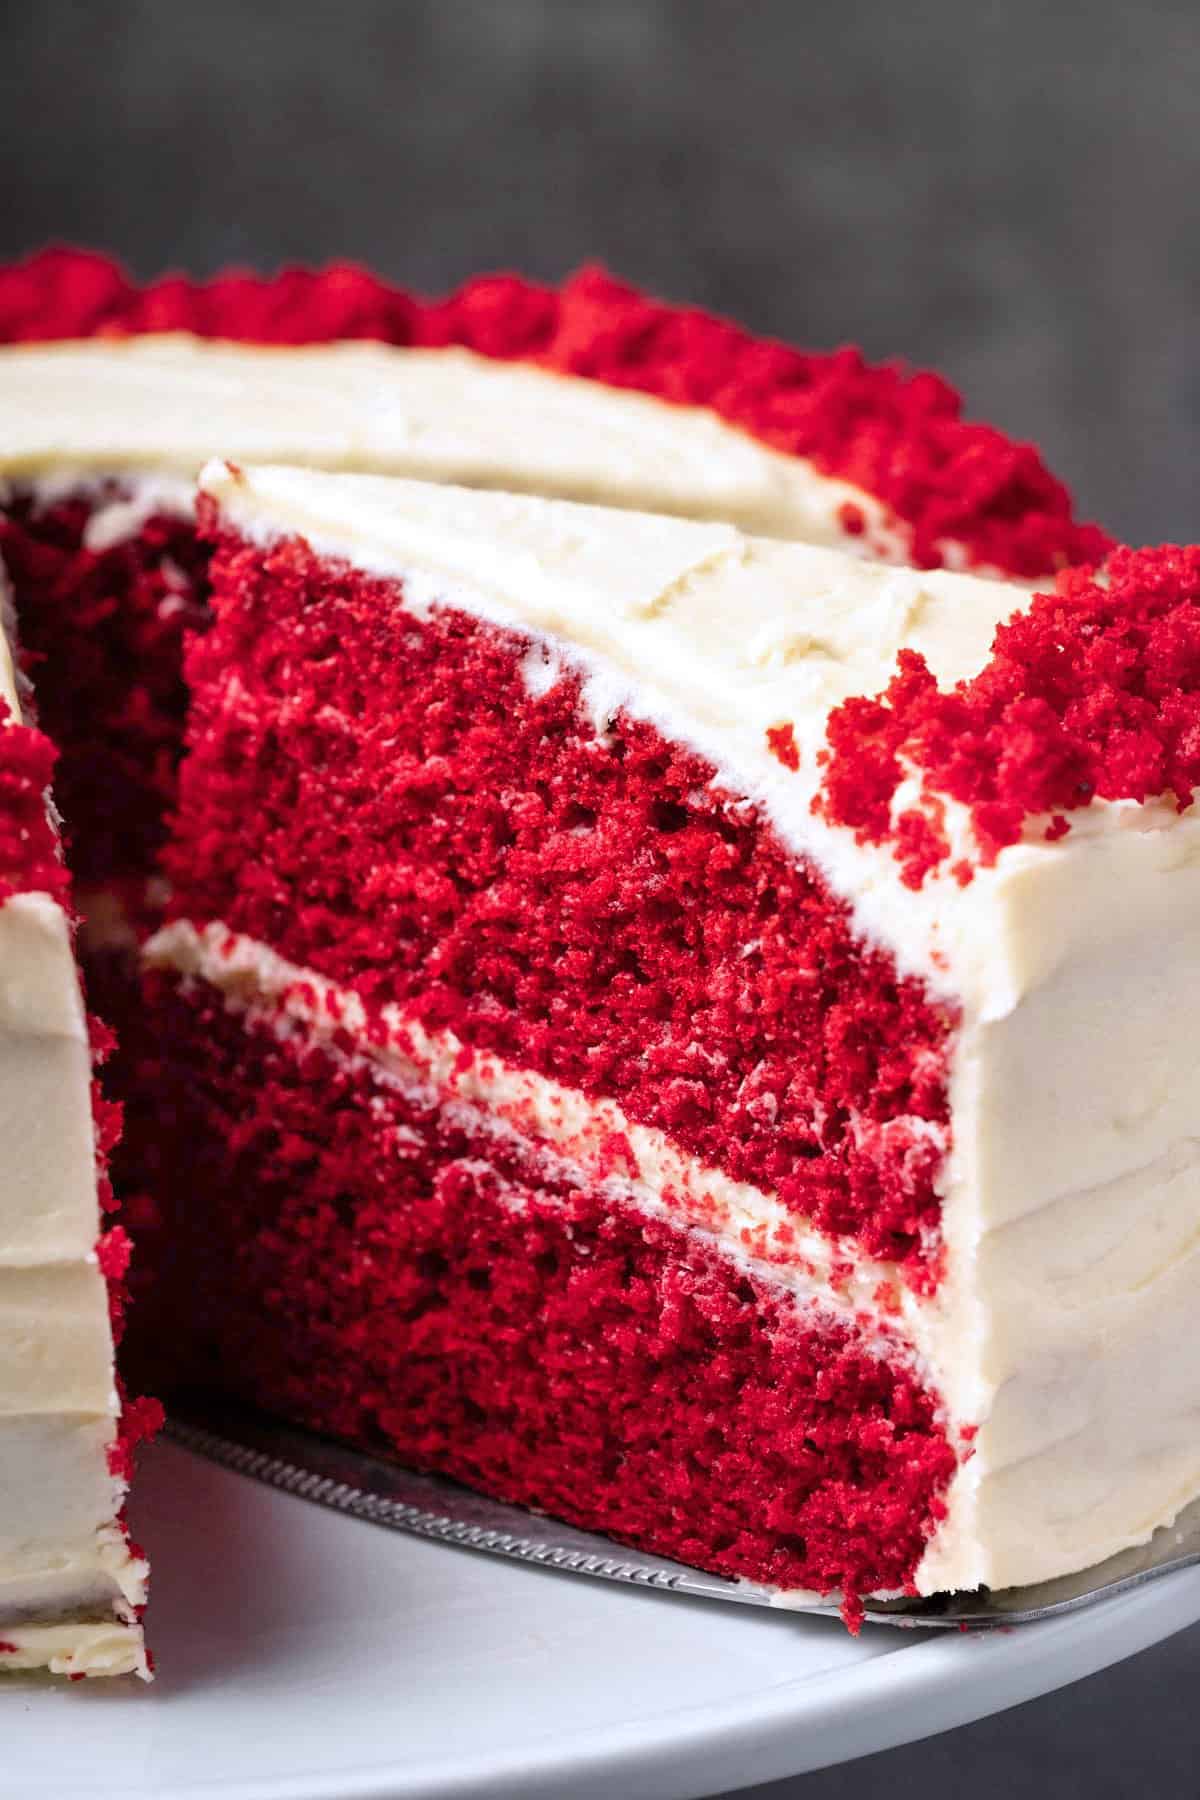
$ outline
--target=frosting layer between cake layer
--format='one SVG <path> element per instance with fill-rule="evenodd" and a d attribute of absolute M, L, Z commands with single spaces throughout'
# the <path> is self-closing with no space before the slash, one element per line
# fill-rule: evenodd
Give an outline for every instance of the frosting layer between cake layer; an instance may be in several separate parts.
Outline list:
<path fill-rule="evenodd" d="M 264 470 L 236 476 L 217 466 L 204 479 L 228 526 L 265 541 L 299 532 L 319 549 L 398 580 L 397 605 L 457 607 L 531 632 L 543 666 L 582 660 L 597 720 L 623 706 L 700 748 L 855 909 L 861 931 L 961 1008 L 951 1082 L 953 1150 L 941 1183 L 946 1269 L 921 1315 L 921 1341 L 954 1423 L 978 1433 L 950 1496 L 950 1514 L 917 1575 L 923 1589 L 1028 1581 L 1082 1565 L 1147 1535 L 1200 1488 L 1190 1417 L 1200 1403 L 1192 1324 L 1200 1258 L 1193 1227 L 1200 1197 L 1194 1138 L 1198 1086 L 1184 1025 L 1200 998 L 1200 828 L 1162 807 L 1099 807 L 1067 839 L 1016 844 L 966 886 L 939 879 L 912 893 L 889 855 L 815 819 L 810 808 L 824 718 L 841 697 L 877 687 L 898 647 L 915 643 L 944 680 L 981 667 L 995 623 L 1023 602 L 1023 591 L 951 576 L 896 576 L 815 550 L 745 541 L 734 531 L 398 484 Z M 772 755 L 767 730 L 791 725 L 798 767 Z M 1142 1250 L 1146 1220 L 1153 1221 L 1153 1255 Z"/>
<path fill-rule="evenodd" d="M 895 1264 L 863 1255 L 850 1240 L 837 1240 L 807 1227 L 772 1194 L 689 1157 L 665 1132 L 635 1122 L 612 1100 L 596 1098 L 509 1062 L 492 1051 L 474 1051 L 449 1031 L 429 1032 L 397 1005 L 371 1017 L 357 994 L 283 958 L 268 946 L 212 922 L 201 928 L 181 920 L 161 928 L 142 948 L 145 966 L 200 980 L 277 1031 L 299 1031 L 306 1042 L 352 1048 L 389 1078 L 433 1097 L 438 1104 L 473 1108 L 496 1130 L 549 1147 L 565 1164 L 653 1214 L 664 1214 L 712 1236 L 729 1255 L 758 1267 L 806 1301 L 850 1321 L 875 1318 L 890 1354 L 914 1352 L 918 1364 L 929 1367 L 922 1335 L 926 1316 Z"/>

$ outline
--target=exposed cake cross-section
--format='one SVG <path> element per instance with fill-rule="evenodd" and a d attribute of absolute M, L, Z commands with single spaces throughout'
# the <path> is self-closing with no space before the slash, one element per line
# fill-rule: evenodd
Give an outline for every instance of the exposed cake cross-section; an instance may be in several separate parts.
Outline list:
<path fill-rule="evenodd" d="M 191 1292 L 197 1370 L 272 1410 L 681 1559 L 793 1591 L 841 1592 L 852 1619 L 864 1593 L 1013 1585 L 1083 1566 L 1150 1532 L 1200 1488 L 1200 1455 L 1188 1428 L 1200 1378 L 1178 1355 L 1196 1295 L 1195 1075 L 1180 1038 L 1199 964 L 1200 827 L 1166 802 L 1060 791 L 996 842 L 997 816 L 943 774 L 917 725 L 888 737 L 897 661 L 937 693 L 998 681 L 997 626 L 1102 594 L 1086 577 L 1065 577 L 1058 601 L 971 576 L 893 570 L 708 525 L 403 482 L 211 465 L 201 483 L 217 620 L 190 655 L 192 718 L 171 874 L 171 920 L 148 948 L 153 1110 L 180 1133 L 131 1129 L 148 1187 L 160 1168 L 184 1171 L 166 1231 Z M 847 720 L 875 694 L 856 734 L 863 790 L 887 789 L 885 810 L 850 822 Z"/>

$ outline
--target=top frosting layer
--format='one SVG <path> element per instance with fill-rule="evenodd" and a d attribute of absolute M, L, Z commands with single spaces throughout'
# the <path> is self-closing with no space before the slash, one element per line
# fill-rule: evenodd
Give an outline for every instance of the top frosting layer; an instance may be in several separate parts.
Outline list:
<path fill-rule="evenodd" d="M 767 536 L 823 543 L 849 542 L 841 516 L 847 507 L 876 523 L 871 545 L 903 554 L 904 537 L 886 533 L 880 510 L 865 494 L 804 461 L 770 449 L 701 407 L 671 406 L 653 397 L 579 381 L 526 364 L 494 362 L 469 350 L 401 349 L 363 341 L 291 348 L 253 347 L 174 334 L 0 349 L 0 470 L 13 475 L 126 471 L 191 475 L 211 456 L 410 476 L 480 488 L 502 488 L 699 518 L 726 519 Z"/>
<path fill-rule="evenodd" d="M 221 459 L 206 466 L 199 483 L 235 527 L 293 532 L 382 574 L 420 570 L 427 583 L 469 583 L 497 612 L 573 645 L 587 647 L 696 721 L 742 743 L 738 762 L 758 764 L 765 779 L 781 766 L 765 735 L 770 727 L 790 723 L 798 741 L 815 746 L 830 710 L 845 698 L 883 686 L 902 647 L 919 649 L 942 680 L 953 681 L 982 667 L 997 624 L 1029 599 L 1025 587 L 965 575 L 892 569 L 821 547 L 746 536 L 731 524 L 684 521 L 638 511 L 615 515 L 606 509 L 410 481 L 267 466 L 245 469 Z"/>
<path fill-rule="evenodd" d="M 798 458 L 870 497 L 874 508 L 842 493 L 835 498 L 841 527 L 849 536 L 876 535 L 881 517 L 916 566 L 968 565 L 1029 577 L 1102 556 L 1108 541 L 1096 528 L 1075 523 L 1068 495 L 1029 445 L 1015 444 L 988 426 L 963 422 L 959 397 L 941 379 L 893 365 L 871 367 L 852 349 L 818 356 L 760 339 L 697 310 L 666 306 L 590 268 L 556 290 L 508 276 L 478 278 L 441 301 L 427 302 L 346 265 L 317 274 L 290 270 L 268 281 L 238 274 L 199 284 L 175 277 L 138 289 L 111 261 L 81 252 L 50 251 L 0 271 L 0 338 L 14 343 L 165 332 L 277 345 L 314 344 L 352 338 L 430 349 L 456 345 L 486 358 L 521 362 L 709 412 L 786 458 Z M 772 530 L 763 516 L 738 515 L 747 529 Z M 209 441 L 204 452 L 238 455 L 233 443 Z M 662 505 L 659 494 L 642 489 L 641 505 Z M 593 489 L 552 489 L 586 499 Z M 707 517 L 704 504 L 686 509 Z"/>

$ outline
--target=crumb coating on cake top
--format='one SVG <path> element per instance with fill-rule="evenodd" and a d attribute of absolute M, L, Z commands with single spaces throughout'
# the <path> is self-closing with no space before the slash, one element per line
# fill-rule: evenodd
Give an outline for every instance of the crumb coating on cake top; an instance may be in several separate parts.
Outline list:
<path fill-rule="evenodd" d="M 895 678 L 879 697 L 849 699 L 831 714 L 819 809 L 829 820 L 853 829 L 860 842 L 891 843 L 900 859 L 905 881 L 915 889 L 953 854 L 944 821 L 947 799 L 967 809 L 983 866 L 1020 839 L 1030 818 L 1046 819 L 1042 835 L 1052 842 L 1070 830 L 1069 814 L 1101 801 L 1172 799 L 1179 813 L 1191 807 L 1200 776 L 1200 547 L 1115 550 L 1100 580 L 1086 568 L 1062 572 L 1052 592 L 1041 594 L 997 629 L 991 660 L 976 676 L 943 691 L 920 654 L 903 650 Z M 922 785 L 921 805 L 895 814 L 895 794 L 915 769 Z M 973 879 L 972 863 L 951 867 L 960 882 Z"/>
<path fill-rule="evenodd" d="M 206 552 L 197 544 L 191 519 L 164 512 L 147 517 L 140 531 L 98 551 L 87 548 L 87 525 L 95 510 L 122 496 L 116 482 L 87 493 L 68 494 L 42 505 L 33 491 L 16 484 L 0 514 L 0 558 L 15 590 L 20 617 L 20 661 L 37 690 L 38 719 L 57 750 L 54 790 L 72 876 L 84 888 L 150 869 L 166 835 L 165 815 L 174 799 L 187 696 L 181 668 L 184 634 L 205 624 L 203 596 Z"/>
<path fill-rule="evenodd" d="M 855 348 L 813 355 L 753 334 L 697 309 L 663 304 L 595 267 L 584 268 L 557 289 L 508 274 L 477 277 L 442 300 L 426 301 L 347 263 L 316 272 L 292 269 L 269 278 L 234 272 L 203 283 L 175 275 L 139 287 L 109 258 L 82 251 L 51 249 L 0 270 L 0 342 L 20 342 L 172 331 L 253 343 L 291 345 L 362 338 L 415 347 L 460 346 L 492 358 L 516 360 L 710 410 L 776 450 L 808 459 L 819 472 L 855 484 L 906 526 L 914 565 L 940 567 L 950 543 L 974 566 L 1029 578 L 1103 557 L 1110 541 L 1098 527 L 1076 522 L 1067 489 L 1048 471 L 1036 450 L 984 424 L 963 420 L 959 395 L 941 377 L 893 363 L 870 366 Z M 863 534 L 866 519 L 850 504 L 841 519 L 848 538 Z"/>

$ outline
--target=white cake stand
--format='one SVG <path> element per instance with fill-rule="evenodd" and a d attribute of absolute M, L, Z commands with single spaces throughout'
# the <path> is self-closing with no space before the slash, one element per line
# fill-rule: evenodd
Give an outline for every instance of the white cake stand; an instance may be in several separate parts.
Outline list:
<path fill-rule="evenodd" d="M 855 1642 L 836 1623 L 620 1588 L 409 1539 L 321 1510 L 210 1465 L 176 1446 L 160 1445 L 147 1458 L 134 1528 L 157 1562 L 149 1630 L 161 1673 L 158 1683 L 0 1684 L 6 1791 L 70 1800 L 428 1800 L 691 1800 L 867 1754 L 983 1717 L 1101 1669 L 1200 1619 L 1200 1570 L 1187 1570 L 1075 1615 L 988 1635 L 930 1634 L 871 1627 Z"/>

